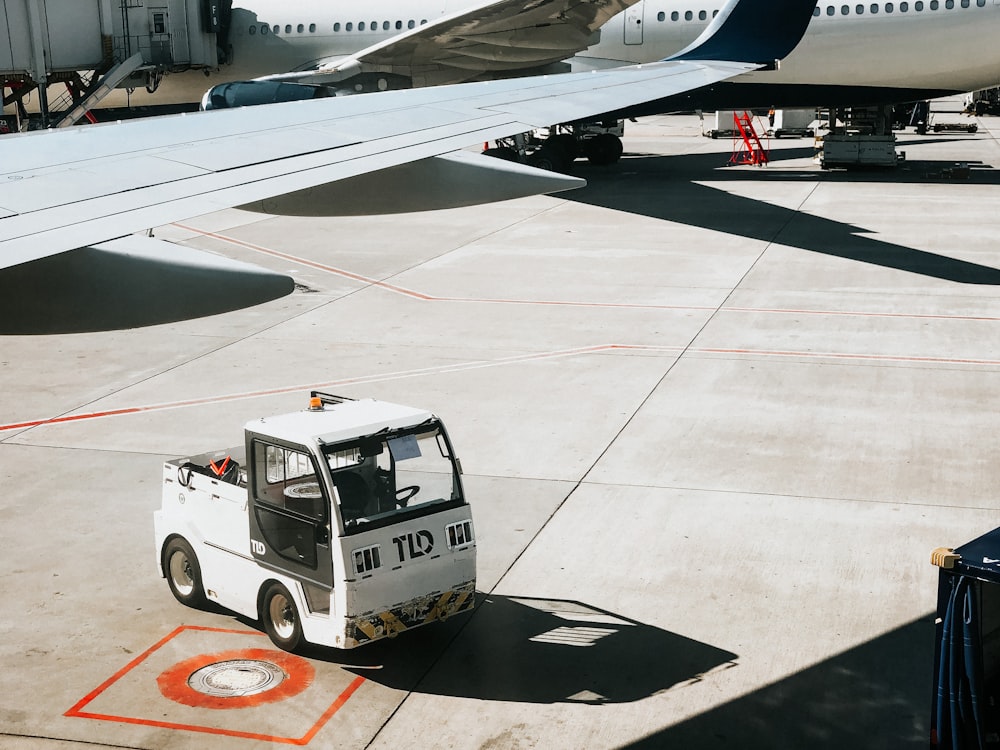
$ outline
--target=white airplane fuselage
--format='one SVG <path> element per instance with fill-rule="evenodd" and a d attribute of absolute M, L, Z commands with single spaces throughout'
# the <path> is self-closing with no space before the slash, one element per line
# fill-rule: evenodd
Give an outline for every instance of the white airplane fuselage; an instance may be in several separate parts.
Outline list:
<path fill-rule="evenodd" d="M 796 49 L 782 61 L 778 71 L 741 76 L 739 83 L 756 83 L 765 80 L 772 84 L 965 92 L 991 87 L 1000 83 L 1000 47 L 994 42 L 1000 29 L 1000 0 L 924 0 L 920 2 L 835 2 L 820 0 L 805 36 Z M 710 20 L 718 2 L 674 0 L 646 0 L 614 18 L 602 28 L 601 43 L 580 54 L 579 58 L 602 57 L 638 63 L 665 58 L 707 25 L 708 20 L 698 20 L 702 10 Z M 641 13 L 642 44 L 627 43 L 628 15 Z M 689 10 L 693 19 L 684 20 Z"/>
<path fill-rule="evenodd" d="M 821 0 L 802 43 L 782 62 L 779 70 L 742 76 L 732 87 L 766 83 L 782 95 L 762 90 L 753 95 L 762 103 L 814 105 L 831 103 L 831 93 L 846 103 L 903 101 L 987 88 L 1000 84 L 1000 0 L 921 0 L 838 3 Z M 349 55 L 415 26 L 468 6 L 467 0 L 431 0 L 417 4 L 411 0 L 370 0 L 363 8 L 354 3 L 325 0 L 253 0 L 253 8 L 233 7 L 229 36 L 232 62 L 207 78 L 192 73 L 168 75 L 153 96 L 137 90 L 131 98 L 132 105 L 197 101 L 208 87 L 227 80 L 241 80 L 308 67 L 313 61 Z M 721 0 L 645 0 L 612 18 L 601 30 L 600 42 L 569 60 L 574 70 L 659 61 L 685 47 L 708 25 Z"/>

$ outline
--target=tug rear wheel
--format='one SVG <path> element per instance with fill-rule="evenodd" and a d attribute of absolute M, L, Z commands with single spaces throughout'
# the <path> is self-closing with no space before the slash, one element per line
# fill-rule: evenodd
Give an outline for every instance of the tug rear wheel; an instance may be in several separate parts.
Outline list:
<path fill-rule="evenodd" d="M 174 537 L 165 544 L 162 561 L 164 571 L 170 589 L 177 600 L 188 606 L 197 607 L 205 603 L 205 597 L 198 560 L 189 543 L 181 537 Z"/>

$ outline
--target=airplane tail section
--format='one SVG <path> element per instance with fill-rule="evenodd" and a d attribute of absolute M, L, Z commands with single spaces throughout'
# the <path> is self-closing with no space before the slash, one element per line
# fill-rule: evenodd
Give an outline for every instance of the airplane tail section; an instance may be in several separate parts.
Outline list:
<path fill-rule="evenodd" d="M 728 0 L 701 35 L 689 46 L 667 59 L 673 61 L 723 60 L 773 66 L 775 62 L 787 56 L 797 45 L 805 33 L 816 6 L 816 0 Z"/>

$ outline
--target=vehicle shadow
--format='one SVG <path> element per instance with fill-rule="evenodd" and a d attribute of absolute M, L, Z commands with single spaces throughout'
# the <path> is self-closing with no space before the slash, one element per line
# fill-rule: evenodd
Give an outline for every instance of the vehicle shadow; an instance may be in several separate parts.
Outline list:
<path fill-rule="evenodd" d="M 581 164 L 574 172 L 588 181 L 587 187 L 562 194 L 567 200 L 735 235 L 963 284 L 1000 285 L 1000 269 L 957 258 L 879 240 L 868 233 L 868 229 L 763 201 L 737 195 L 718 187 L 717 183 L 749 181 L 757 182 L 792 181 L 805 178 L 819 182 L 923 182 L 942 179 L 934 176 L 954 166 L 953 162 L 908 162 L 907 171 L 819 172 L 814 169 L 719 168 L 727 156 L 718 153 L 682 155 L 626 155 L 614 170 Z M 968 184 L 1000 184 L 1000 170 L 972 164 Z M 812 148 L 792 148 L 775 152 L 776 160 L 790 160 L 811 155 Z"/>
<path fill-rule="evenodd" d="M 316 658 L 343 663 L 343 668 L 394 689 L 483 700 L 534 703 L 616 703 L 637 701 L 676 685 L 697 682 L 710 670 L 736 666 L 734 653 L 575 601 L 481 595 L 474 614 L 416 630 L 397 640 L 380 642 L 356 651 L 311 653 Z"/>

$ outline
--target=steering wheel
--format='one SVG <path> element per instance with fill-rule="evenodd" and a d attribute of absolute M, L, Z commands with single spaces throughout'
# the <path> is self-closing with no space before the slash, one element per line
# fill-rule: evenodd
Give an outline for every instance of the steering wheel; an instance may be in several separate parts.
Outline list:
<path fill-rule="evenodd" d="M 396 490 L 396 503 L 401 507 L 406 507 L 409 500 L 419 492 L 420 486 L 415 485 L 400 488 Z"/>

